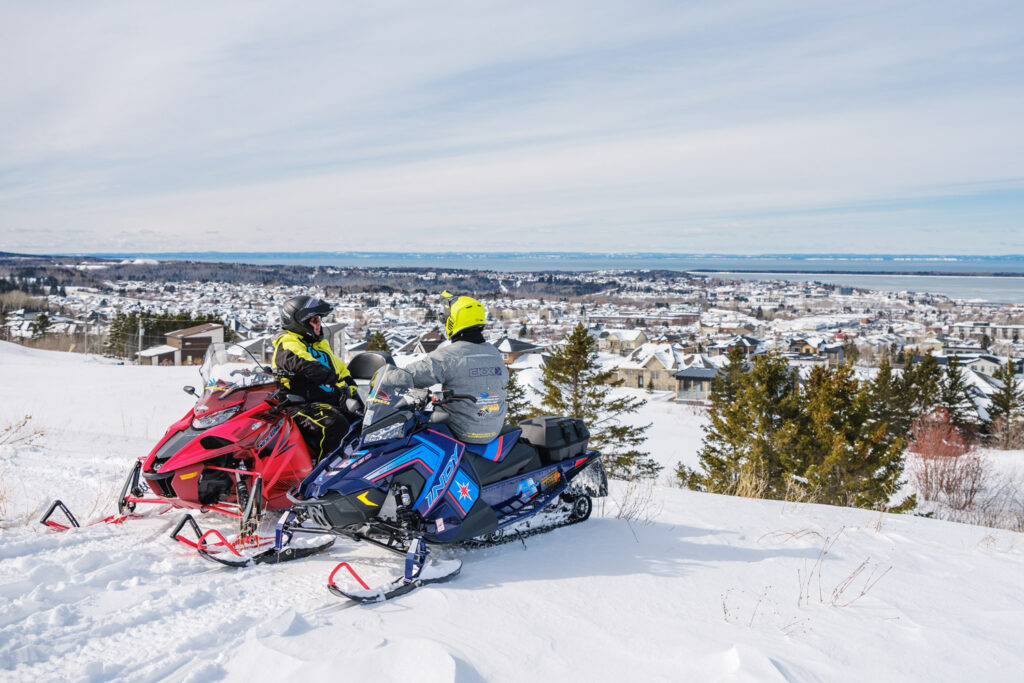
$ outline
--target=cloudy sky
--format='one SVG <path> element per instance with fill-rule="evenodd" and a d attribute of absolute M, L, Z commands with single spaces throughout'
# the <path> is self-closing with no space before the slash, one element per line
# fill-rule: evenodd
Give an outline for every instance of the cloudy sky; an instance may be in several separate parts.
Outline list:
<path fill-rule="evenodd" d="M 0 250 L 36 253 L 202 251 L 500 251 L 513 250 L 768 253 L 791 252 L 1024 254 L 1024 4 L 1018 1 L 698 2 L 277 2 L 261 1 L 115 2 L 0 2 Z"/>

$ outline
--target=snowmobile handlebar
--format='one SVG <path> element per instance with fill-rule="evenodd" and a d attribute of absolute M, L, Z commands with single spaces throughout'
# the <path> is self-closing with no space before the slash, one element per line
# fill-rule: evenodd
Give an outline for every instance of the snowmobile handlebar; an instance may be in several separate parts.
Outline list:
<path fill-rule="evenodd" d="M 476 401 L 476 397 L 472 395 L 460 394 L 455 394 L 448 390 L 432 394 L 429 401 L 434 405 L 442 405 L 459 400 L 465 400 Z"/>

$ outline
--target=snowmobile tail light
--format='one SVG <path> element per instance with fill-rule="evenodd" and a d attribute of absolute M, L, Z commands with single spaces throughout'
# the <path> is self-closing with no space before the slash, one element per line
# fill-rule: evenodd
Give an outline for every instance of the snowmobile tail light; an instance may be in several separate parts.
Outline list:
<path fill-rule="evenodd" d="M 406 422 L 397 422 L 369 432 L 363 438 L 363 443 L 377 442 L 400 437 L 403 433 Z"/>
<path fill-rule="evenodd" d="M 225 422 L 238 412 L 240 405 L 236 405 L 229 408 L 195 417 L 192 422 L 192 427 L 199 430 L 208 428 L 219 425 Z"/>

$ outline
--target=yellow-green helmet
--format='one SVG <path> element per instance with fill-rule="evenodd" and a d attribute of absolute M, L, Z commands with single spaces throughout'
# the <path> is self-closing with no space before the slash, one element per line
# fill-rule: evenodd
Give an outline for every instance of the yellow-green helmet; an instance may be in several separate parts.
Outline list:
<path fill-rule="evenodd" d="M 448 314 L 444 321 L 446 336 L 450 339 L 459 332 L 468 328 L 484 325 L 486 320 L 486 311 L 482 303 L 475 299 L 467 296 L 455 297 L 445 290 L 441 295 L 445 300 Z"/>

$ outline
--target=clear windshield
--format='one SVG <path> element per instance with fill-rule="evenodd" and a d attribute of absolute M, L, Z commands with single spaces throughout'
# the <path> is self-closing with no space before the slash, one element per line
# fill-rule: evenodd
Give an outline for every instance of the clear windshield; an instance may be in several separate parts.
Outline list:
<path fill-rule="evenodd" d="M 204 390 L 216 387 L 222 389 L 247 387 L 275 383 L 275 378 L 272 373 L 265 372 L 264 367 L 250 352 L 237 344 L 215 343 L 208 348 L 199 372 L 203 380 Z"/>
<path fill-rule="evenodd" d="M 390 366 L 385 366 L 376 373 L 367 399 L 363 422 L 364 429 L 400 411 L 407 411 L 421 402 L 427 395 L 427 390 L 414 388 L 411 375 L 404 370 Z"/>

